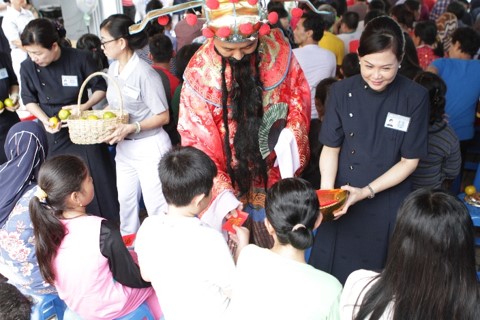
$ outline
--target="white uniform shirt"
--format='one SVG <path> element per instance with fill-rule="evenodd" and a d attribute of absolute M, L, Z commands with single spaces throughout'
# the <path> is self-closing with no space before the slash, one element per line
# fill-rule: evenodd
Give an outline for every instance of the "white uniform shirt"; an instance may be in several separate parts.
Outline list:
<path fill-rule="evenodd" d="M 202 222 L 198 218 L 163 215 L 147 217 L 138 231 L 135 246 L 142 275 L 149 278 L 155 290 L 166 319 L 171 320 L 183 320 L 187 319 L 206 320 L 216 320 L 224 319 L 224 314 L 230 300 L 231 283 L 235 269 L 233 259 L 223 236 L 218 232 Z"/>
<path fill-rule="evenodd" d="M 229 319 L 235 320 L 286 319 L 319 320 L 317 319 L 332 320 L 339 319 L 338 305 L 342 288 L 340 282 L 332 276 L 305 263 L 298 262 L 275 253 L 267 249 L 252 245 L 247 245 L 241 252 L 237 264 L 235 279 L 233 285 L 232 298 L 229 310 Z"/>
<path fill-rule="evenodd" d="M 120 88 L 123 100 L 123 106 L 125 111 L 129 113 L 129 123 L 139 122 L 154 115 L 168 111 L 168 104 L 160 75 L 154 69 L 141 59 L 135 52 L 123 69 L 119 74 L 119 62 L 115 61 L 110 65 L 108 74 L 113 77 Z M 106 97 L 108 101 L 109 106 L 114 109 L 120 109 L 120 99 L 117 88 L 109 79 Z M 138 134 L 132 134 L 127 137 L 131 139 L 139 139 L 153 135 L 163 131 L 161 134 L 166 134 L 162 128 L 151 129 L 153 130 L 142 131 Z"/>
<path fill-rule="evenodd" d="M 310 44 L 293 50 L 294 54 L 298 61 L 307 79 L 311 92 L 311 118 L 314 119 L 318 118 L 318 113 L 315 106 L 315 91 L 317 86 L 320 81 L 326 78 L 335 76 L 336 72 L 336 57 L 331 51 L 324 49 L 315 44 Z"/>

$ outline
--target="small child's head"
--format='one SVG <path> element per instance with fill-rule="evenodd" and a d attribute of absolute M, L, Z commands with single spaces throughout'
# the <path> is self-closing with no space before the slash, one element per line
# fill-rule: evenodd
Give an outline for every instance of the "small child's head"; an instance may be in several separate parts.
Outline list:
<path fill-rule="evenodd" d="M 433 45 L 437 40 L 437 27 L 434 21 L 429 20 L 427 21 L 421 21 L 415 24 L 414 31 L 414 35 L 413 39 L 416 46 L 419 46 L 420 44 Z"/>
<path fill-rule="evenodd" d="M 267 191 L 266 204 L 266 225 L 269 232 L 273 228 L 276 240 L 281 245 L 290 245 L 299 250 L 305 250 L 313 244 L 313 229 L 317 227 L 316 222 L 320 223 L 319 214 L 319 201 L 316 192 L 309 182 L 299 178 L 290 178 L 281 180 L 275 184 Z"/>
<path fill-rule="evenodd" d="M 345 55 L 343 60 L 342 63 L 341 70 L 344 77 L 345 78 L 347 78 L 353 76 L 357 74 L 360 74 L 360 68 L 358 54 L 352 52 Z"/>
<path fill-rule="evenodd" d="M 77 40 L 76 47 L 78 49 L 87 51 L 91 52 L 95 61 L 97 65 L 97 70 L 101 70 L 109 67 L 108 59 L 102 50 L 102 46 L 100 38 L 94 34 L 87 33 L 83 35 Z"/>
<path fill-rule="evenodd" d="M 43 208 L 50 208 L 60 215 L 64 210 L 73 209 L 72 206 L 85 207 L 93 200 L 93 184 L 87 166 L 81 158 L 71 155 L 60 155 L 47 160 L 42 166 L 39 173 L 38 184 L 39 188 L 45 192 L 45 198 L 33 197 L 31 201 Z"/>
<path fill-rule="evenodd" d="M 424 71 L 418 74 L 414 79 L 414 81 L 425 87 L 428 90 L 430 102 L 430 124 L 443 121 L 445 112 L 445 102 L 446 104 L 445 96 L 447 88 L 445 83 L 442 78 L 437 75 L 433 73 Z"/>
<path fill-rule="evenodd" d="M 198 207 L 198 214 L 208 206 L 211 195 L 211 191 L 213 184 L 213 180 L 217 173 L 217 169 L 215 163 L 202 151 L 193 147 L 176 147 L 164 155 L 160 161 L 159 170 L 159 174 L 162 185 L 162 191 L 167 203 L 176 207 L 185 207 L 191 205 L 194 200 Z"/>
<path fill-rule="evenodd" d="M 325 104 L 328 92 L 332 84 L 338 81 L 337 79 L 332 77 L 333 78 L 326 78 L 320 81 L 316 88 L 315 95 L 315 106 L 319 116 L 320 121 L 321 119 L 322 121 L 325 113 Z"/>
<path fill-rule="evenodd" d="M 157 34 L 149 38 L 149 46 L 151 58 L 154 62 L 159 63 L 169 63 L 172 58 L 174 53 L 173 46 L 172 42 L 169 37 L 163 34 Z"/>
<path fill-rule="evenodd" d="M 467 208 L 457 197 L 439 189 L 429 189 L 423 188 L 410 193 L 399 209 L 395 227 L 390 244 L 386 268 L 396 273 L 396 270 L 401 270 L 412 279 L 425 280 L 425 275 L 430 279 L 442 279 L 447 283 L 462 281 L 462 286 L 471 279 L 476 278 L 475 265 L 474 238 L 474 227 Z"/>
<path fill-rule="evenodd" d="M 3 281 L 0 285 L 0 319 L 5 320 L 30 320 L 31 314 L 32 302 L 24 295 L 13 285 Z"/>
<path fill-rule="evenodd" d="M 357 12 L 353 12 L 347 11 L 342 15 L 340 27 L 340 31 L 343 33 L 348 33 L 353 32 L 357 29 L 359 21 L 359 16 Z"/>

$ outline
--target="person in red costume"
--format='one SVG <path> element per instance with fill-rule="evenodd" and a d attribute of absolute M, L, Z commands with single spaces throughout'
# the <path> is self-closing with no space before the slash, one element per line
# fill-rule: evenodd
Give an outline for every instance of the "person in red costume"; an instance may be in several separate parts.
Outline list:
<path fill-rule="evenodd" d="M 310 116 L 310 90 L 306 79 L 283 33 L 277 29 L 270 30 L 263 16 L 265 11 L 260 5 L 245 1 L 234 3 L 227 0 L 220 0 L 220 10 L 209 8 L 210 1 L 205 4 L 207 24 L 202 34 L 209 39 L 192 58 L 184 74 L 184 84 L 181 95 L 178 128 L 183 145 L 193 146 L 203 151 L 212 158 L 218 168 L 218 174 L 214 180 L 213 199 L 209 207 L 202 216 L 203 221 L 220 230 L 226 216 L 235 215 L 235 210 L 240 209 L 249 213 L 249 221 L 247 225 L 251 230 L 251 242 L 263 247 L 270 247 L 273 243 L 264 226 L 266 189 L 282 178 L 297 176 L 303 169 L 309 158 L 308 136 Z M 269 16 L 269 21 L 275 20 L 275 16 Z"/>

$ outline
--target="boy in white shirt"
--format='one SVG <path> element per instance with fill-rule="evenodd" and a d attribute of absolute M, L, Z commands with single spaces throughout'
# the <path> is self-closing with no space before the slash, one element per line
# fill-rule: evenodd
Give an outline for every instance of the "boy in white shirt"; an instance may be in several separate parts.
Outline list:
<path fill-rule="evenodd" d="M 135 250 L 138 254 L 139 265 L 144 279 L 151 282 L 156 292 L 166 320 L 199 319 L 222 319 L 230 301 L 231 284 L 235 267 L 234 262 L 226 242 L 222 234 L 211 228 L 199 219 L 198 215 L 209 205 L 213 180 L 217 173 L 216 165 L 204 152 L 192 147 L 179 147 L 168 152 L 162 159 L 159 166 L 159 172 L 163 192 L 169 207 L 166 215 L 152 216 L 145 219 L 137 235 Z M 248 242 L 249 235 L 247 228 L 236 228 L 238 241 L 237 254 Z"/>

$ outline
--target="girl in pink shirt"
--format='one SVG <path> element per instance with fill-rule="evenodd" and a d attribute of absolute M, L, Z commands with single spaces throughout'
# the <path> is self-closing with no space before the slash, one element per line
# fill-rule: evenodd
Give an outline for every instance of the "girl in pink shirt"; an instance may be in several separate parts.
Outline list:
<path fill-rule="evenodd" d="M 161 312 L 156 295 L 150 284 L 142 280 L 139 269 L 123 243 L 117 226 L 99 217 L 87 215 L 85 207 L 93 200 L 94 194 L 92 179 L 84 162 L 78 156 L 62 155 L 51 158 L 41 167 L 38 182 L 39 189 L 30 202 L 29 207 L 36 240 L 35 248 L 41 273 L 45 280 L 56 287 L 60 298 L 64 300 L 68 307 L 84 319 L 95 320 L 109 320 L 121 317 L 133 311 L 146 300 L 156 319 L 160 318 Z"/>

